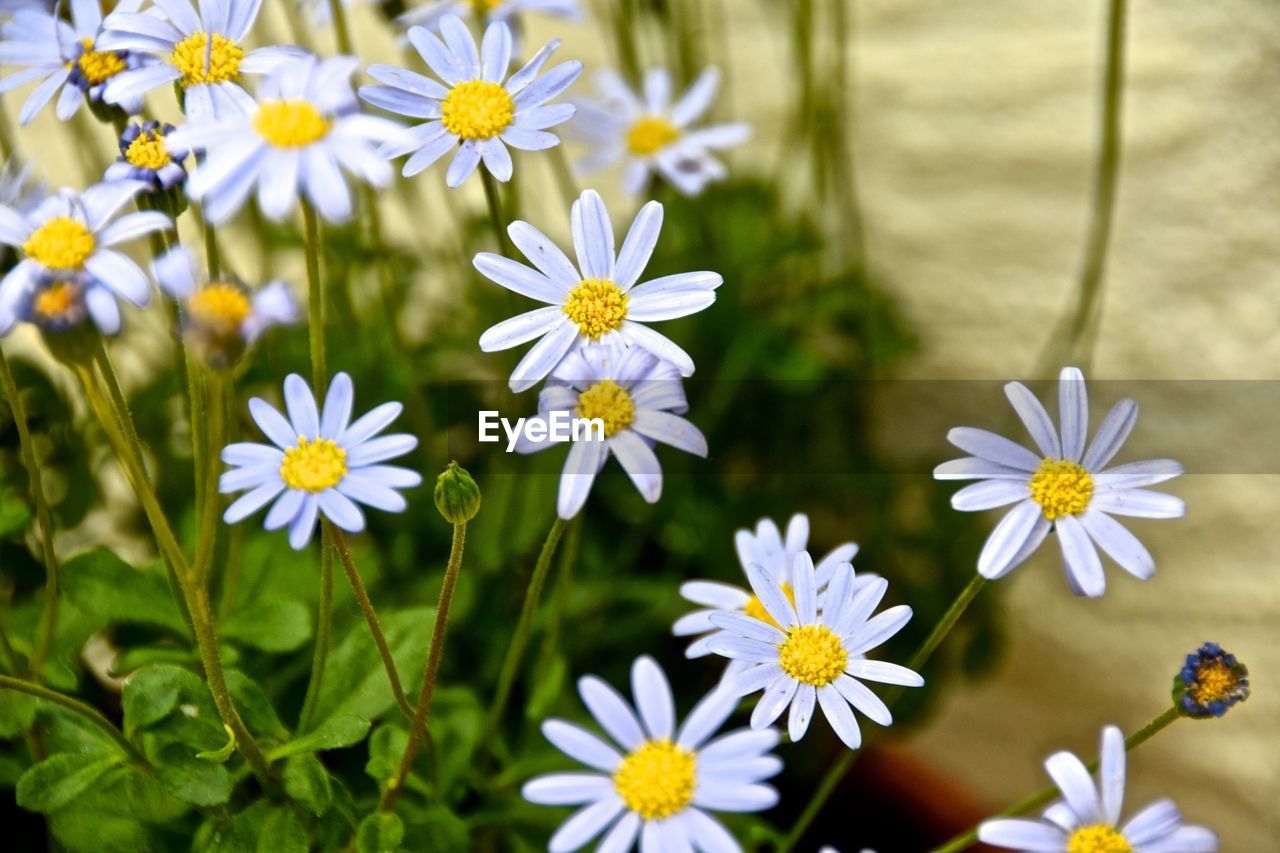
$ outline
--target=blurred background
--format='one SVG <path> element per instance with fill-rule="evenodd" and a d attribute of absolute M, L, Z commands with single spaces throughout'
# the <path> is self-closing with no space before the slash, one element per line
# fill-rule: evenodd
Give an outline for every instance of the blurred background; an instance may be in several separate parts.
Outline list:
<path fill-rule="evenodd" d="M 712 61 L 725 73 L 715 117 L 751 122 L 756 136 L 729 157 L 731 178 L 695 200 L 658 188 L 668 216 L 651 274 L 711 268 L 726 278 L 713 309 L 664 327 L 697 361 L 689 416 L 710 438 L 708 461 L 659 452 L 668 476 L 660 504 L 646 506 L 614 466 L 598 484 L 553 576 L 507 737 L 513 758 L 494 783 L 495 804 L 467 823 L 472 847 L 531 849 L 563 816 L 518 802 L 520 780 L 567 764 L 535 732 L 547 714 L 585 719 L 572 683 L 588 671 L 621 685 L 635 655 L 653 653 L 671 676 L 683 712 L 719 677 L 716 661 L 686 662 L 669 624 L 685 610 L 678 583 L 697 576 L 741 583 L 732 544 L 733 529 L 807 512 L 816 554 L 852 538 L 864 546 L 854 566 L 889 578 L 891 603 L 910 602 L 917 616 L 883 657 L 904 660 L 968 578 L 995 517 L 956 514 L 928 472 L 947 457 L 948 406 L 930 406 L 931 394 L 967 398 L 971 425 L 1010 430 L 999 380 L 1052 378 L 1043 356 L 1076 298 L 1095 170 L 1108 2 L 644 0 L 630 30 L 643 65 L 671 62 L 684 81 Z M 1053 542 L 1006 580 L 988 587 L 928 667 L 929 687 L 901 705 L 902 721 L 862 758 L 800 848 L 921 850 L 1047 783 L 1040 761 L 1057 748 L 1093 756 L 1102 724 L 1133 730 L 1161 711 L 1184 654 L 1213 639 L 1248 663 L 1256 696 L 1218 722 L 1181 722 L 1130 758 L 1130 806 L 1171 795 L 1191 822 L 1215 827 L 1226 851 L 1275 849 L 1280 840 L 1280 701 L 1269 687 L 1280 660 L 1277 467 L 1224 464 L 1242 440 L 1270 445 L 1273 420 L 1244 393 L 1214 396 L 1240 408 L 1209 411 L 1194 393 L 1141 418 L 1120 462 L 1162 455 L 1169 446 L 1198 448 L 1202 462 L 1168 488 L 1189 503 L 1185 520 L 1133 524 L 1161 567 L 1145 584 L 1108 565 L 1109 592 L 1099 601 L 1070 596 Z M 1271 0 L 1128 4 L 1121 170 L 1100 315 L 1087 371 L 1094 383 L 1094 421 L 1122 396 L 1160 395 L 1152 380 L 1280 380 L 1280 195 L 1280 11 Z M 515 306 L 470 268 L 471 253 L 493 249 L 478 181 L 449 192 L 439 167 L 387 191 L 381 205 L 397 271 L 386 318 L 357 228 L 329 231 L 325 274 L 351 297 L 334 315 L 332 367 L 354 374 L 359 408 L 398 398 L 409 405 L 404 426 L 425 438 L 414 464 L 430 474 L 454 456 L 476 476 L 484 495 L 455 604 L 437 714 L 464 765 L 539 543 L 553 515 L 556 459 L 517 459 L 473 442 L 476 408 L 532 413 L 533 394 L 514 400 L 501 391 L 516 355 L 479 353 L 475 338 Z M 64 554 L 105 542 L 140 566 L 154 558 L 126 487 L 107 458 L 69 379 L 26 328 L 6 339 L 48 450 Z M 164 316 L 132 311 L 113 349 L 172 514 L 192 527 L 188 442 Z M 381 611 L 409 610 L 435 601 L 449 536 L 421 488 L 407 517 L 377 516 L 355 546 Z M 82 186 L 115 156 L 108 127 L 43 118 L 15 134 L 17 150 L 50 185 Z M 315 554 L 296 555 L 249 523 L 238 546 L 243 577 L 223 600 L 290 600 L 314 610 Z M 589 3 L 583 23 L 525 17 L 524 43 L 565 38 L 558 58 L 581 58 L 589 69 L 570 94 L 589 95 L 592 70 L 619 62 L 616 16 L 623 3 Z M 304 281 L 296 227 L 265 228 L 244 219 L 228 231 L 230 266 L 247 279 Z M 841 747 L 821 723 L 799 746 L 783 746 L 782 804 L 762 818 L 785 830 Z M 510 208 L 567 245 L 567 195 L 547 159 L 519 157 Z M 285 717 L 297 712 L 311 649 L 305 633 L 291 649 L 240 648 L 238 666 L 262 680 Z M 23 547 L 25 523 L 5 525 L 3 561 L 10 631 L 34 623 L 42 572 Z M 282 375 L 308 365 L 303 327 L 268 337 L 237 383 L 237 394 L 278 397 Z M 357 51 L 367 61 L 398 62 L 393 31 L 372 7 L 353 9 Z M 83 644 L 100 631 L 59 639 L 70 678 L 111 700 L 111 680 L 94 674 Z M 26 493 L 11 422 L 0 424 L 6 507 Z M 603 192 L 620 230 L 639 203 L 622 195 L 616 171 L 574 178 Z M 294 38 L 278 4 L 269 2 L 257 33 L 260 43 Z M 136 629 L 106 635 L 111 648 L 163 644 L 163 638 Z M 360 796 L 362 746 L 334 760 Z M 339 583 L 339 630 L 364 628 Z M 771 837 L 754 819 L 731 822 L 748 846 Z M 312 46 L 332 50 L 331 32 L 308 33 Z M 461 814 L 475 794 L 449 792 Z M 177 118 L 167 91 L 154 110 Z"/>

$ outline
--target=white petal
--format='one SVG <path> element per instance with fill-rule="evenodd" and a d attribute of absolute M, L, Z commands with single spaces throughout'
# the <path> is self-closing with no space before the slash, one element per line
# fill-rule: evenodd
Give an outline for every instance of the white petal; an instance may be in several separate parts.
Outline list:
<path fill-rule="evenodd" d="M 726 584 L 710 581 L 691 581 L 683 583 L 679 590 L 680 594 L 689 601 L 708 607 L 723 609 L 736 609 L 744 607 L 751 596 L 740 588 Z"/>
<path fill-rule="evenodd" d="M 1119 402 L 1108 413 L 1085 454 L 1082 464 L 1090 471 L 1097 471 L 1106 465 L 1117 453 L 1132 430 L 1138 413 L 1138 406 L 1132 399 L 1124 399 Z"/>
<path fill-rule="evenodd" d="M 1064 853 L 1067 838 L 1061 830 L 1045 822 L 1029 819 L 1014 818 L 1016 819 L 998 819 L 985 821 L 978 827 L 978 839 L 986 844 L 1035 853 L 1042 850 L 1046 853 Z"/>
<path fill-rule="evenodd" d="M 1056 519 L 1055 525 L 1067 570 L 1074 582 L 1073 588 L 1090 597 L 1098 597 L 1104 593 L 1106 583 L 1104 571 L 1097 551 L 1079 519 L 1074 516 L 1065 516 Z"/>
<path fill-rule="evenodd" d="M 636 433 L 630 430 L 623 430 L 608 438 L 607 445 L 645 501 L 652 504 L 660 499 L 663 479 L 660 464 L 652 448 Z"/>
<path fill-rule="evenodd" d="M 698 806 L 716 811 L 740 813 L 762 811 L 773 807 L 778 801 L 778 794 L 772 786 L 761 784 L 750 784 L 730 787 L 711 786 L 697 792 L 695 802 Z"/>
<path fill-rule="evenodd" d="M 958 427 L 950 430 L 947 435 L 948 441 L 957 447 L 978 457 L 1006 467 L 1029 472 L 1036 471 L 1042 461 L 1040 457 L 1013 441 L 986 430 L 969 427 Z"/>
<path fill-rule="evenodd" d="M 722 683 L 720 688 L 724 693 L 734 696 L 744 696 L 764 688 L 783 675 L 783 671 L 777 663 L 763 663 L 742 670 L 726 678 Z"/>
<path fill-rule="evenodd" d="M 574 805 L 597 801 L 606 798 L 615 791 L 611 778 L 599 774 L 583 773 L 554 773 L 536 777 L 526 782 L 521 791 L 523 798 L 532 803 L 551 806 Z"/>
<path fill-rule="evenodd" d="M 780 586 L 780 581 L 758 564 L 752 564 L 745 568 L 747 578 L 757 598 L 777 623 L 787 629 L 798 623 L 798 617 L 790 601 Z"/>
<path fill-rule="evenodd" d="M 633 697 L 645 727 L 651 739 L 668 739 L 673 735 L 675 716 L 674 700 L 668 680 L 658 665 L 650 656 L 640 656 L 634 663 L 632 669 L 632 687 Z"/>
<path fill-rule="evenodd" d="M 628 751 L 633 750 L 645 741 L 645 736 L 638 720 L 631 708 L 618 692 L 604 681 L 594 676 L 585 676 L 579 680 L 578 687 L 580 696 L 595 720 L 618 744 Z"/>
<path fill-rule="evenodd" d="M 1126 751 L 1124 735 L 1117 726 L 1105 726 L 1101 736 L 1099 783 L 1102 816 L 1105 822 L 1113 826 L 1118 824 L 1122 810 L 1126 776 Z"/>
<path fill-rule="evenodd" d="M 1142 847 L 1140 853 L 1216 853 L 1219 849 L 1219 840 L 1214 832 L 1206 828 L 1195 826 L 1182 826 L 1165 838 Z"/>
<path fill-rule="evenodd" d="M 1137 812 L 1122 828 L 1123 834 L 1130 843 L 1137 846 L 1145 845 L 1166 836 L 1175 830 L 1181 823 L 1182 817 L 1174 802 L 1166 798 L 1154 802 Z"/>
<path fill-rule="evenodd" d="M 852 710 L 841 694 L 832 685 L 827 685 L 817 690 L 817 697 L 824 715 L 839 738 L 849 749 L 858 749 L 861 745 L 861 732 Z"/>
<path fill-rule="evenodd" d="M 562 309 L 558 306 L 549 306 L 530 311 L 496 324 L 485 331 L 479 339 L 479 347 L 484 352 L 493 352 L 511 348 L 547 334 L 559 325 L 568 321 Z M 568 327 L 576 333 L 576 327 L 571 325 Z"/>
<path fill-rule="evenodd" d="M 108 249 L 99 249 L 85 263 L 85 269 L 108 288 L 136 306 L 143 307 L 150 301 L 150 288 L 145 274 L 133 260 L 118 252 Z"/>
<path fill-rule="evenodd" d="M 319 416 L 314 395 L 304 379 L 297 374 L 288 374 L 283 385 L 286 405 L 293 431 L 298 435 L 314 439 L 320 436 Z"/>
<path fill-rule="evenodd" d="M 614 274 L 614 237 L 608 213 L 602 198 L 594 190 L 586 190 L 573 204 L 571 210 L 571 222 L 574 243 L 580 269 L 584 277 L 590 279 L 612 279 Z"/>
<path fill-rule="evenodd" d="M 516 220 L 508 228 L 508 234 L 514 244 L 527 260 L 552 281 L 558 283 L 564 292 L 578 283 L 582 277 L 566 256 L 545 234 L 526 222 Z"/>
<path fill-rule="evenodd" d="M 550 839 L 548 846 L 549 853 L 568 853 L 581 847 L 596 837 L 608 827 L 623 810 L 623 803 L 616 794 L 578 811 L 564 823 Z"/>
<path fill-rule="evenodd" d="M 1042 517 L 1041 508 L 1034 502 L 1029 500 L 1015 506 L 996 526 L 988 538 L 978 559 L 978 572 L 988 579 L 999 578 L 1007 571 L 1035 528 L 1038 519 Z"/>
<path fill-rule="evenodd" d="M 1061 444 L 1056 430 L 1050 417 L 1044 407 L 1029 389 L 1017 382 L 1010 382 L 1004 388 L 1007 397 L 1043 455 L 1052 458 L 1062 458 Z"/>
<path fill-rule="evenodd" d="M 1005 506 L 1009 504 L 1028 499 L 1030 495 L 1030 489 L 1026 480 L 993 479 L 978 482 L 965 487 L 954 494 L 950 500 L 954 509 L 962 511 L 980 511 Z"/>
<path fill-rule="evenodd" d="M 1183 474 L 1184 469 L 1180 462 L 1170 459 L 1156 459 L 1129 463 L 1111 468 L 1094 475 L 1095 484 L 1100 488 L 1131 488 L 1153 485 L 1167 481 Z"/>
<path fill-rule="evenodd" d="M 886 684 L 917 687 L 924 685 L 924 678 L 909 668 L 893 663 L 873 660 L 860 659 L 849 661 L 846 666 L 846 672 L 854 677 Z"/>
<path fill-rule="evenodd" d="M 561 720 L 552 719 L 544 722 L 541 728 L 543 734 L 555 747 L 570 757 L 590 767 L 611 774 L 616 770 L 622 758 L 620 753 L 593 734 L 577 726 Z"/>
<path fill-rule="evenodd" d="M 1068 752 L 1062 751 L 1050 756 L 1045 762 L 1046 770 L 1063 795 L 1064 798 L 1083 824 L 1089 825 L 1101 822 L 1102 818 L 1098 794 L 1088 770 L 1080 759 Z"/>
<path fill-rule="evenodd" d="M 737 704 L 736 697 L 720 689 L 716 688 L 703 697 L 686 718 L 679 730 L 675 743 L 686 749 L 697 750 L 711 737 L 715 734 L 734 711 Z"/>
<path fill-rule="evenodd" d="M 709 621 L 714 626 L 730 632 L 736 636 L 776 646 L 785 641 L 786 635 L 780 630 L 766 622 L 738 611 L 708 611 L 710 615 Z"/>
<path fill-rule="evenodd" d="M 967 457 L 948 461 L 936 466 L 933 473 L 934 478 L 940 480 L 985 479 L 1013 479 L 1026 481 L 1029 472 L 1013 468 L 977 457 Z"/>
<path fill-rule="evenodd" d="M 472 263 L 482 275 L 509 290 L 559 308 L 565 300 L 568 290 L 564 284 L 550 278 L 544 274 L 518 262 L 493 253 L 478 253 Z"/>
<path fill-rule="evenodd" d="M 1081 516 L 1081 522 L 1093 541 L 1125 570 L 1142 580 L 1150 579 L 1155 573 L 1155 562 L 1149 551 L 1127 528 L 1105 513 L 1091 509 Z"/>
<path fill-rule="evenodd" d="M 331 521 L 339 527 L 348 532 L 355 533 L 362 531 L 365 526 L 365 517 L 355 503 L 335 489 L 330 488 L 320 493 L 318 499 L 320 511 Z"/>
<path fill-rule="evenodd" d="M 803 738 L 811 722 L 816 703 L 816 690 L 813 685 L 805 683 L 799 685 L 794 699 L 791 704 L 788 721 L 788 736 L 792 742 L 797 742 Z"/>
<path fill-rule="evenodd" d="M 588 496 L 595 478 L 604 460 L 607 447 L 603 442 L 579 441 L 571 445 L 562 471 L 557 499 L 557 512 L 560 517 L 566 519 L 573 518 L 580 511 Z"/>
<path fill-rule="evenodd" d="M 786 674 L 778 678 L 766 688 L 751 715 L 750 724 L 753 729 L 764 729 L 773 723 L 783 712 L 796 694 L 800 683 Z"/>
<path fill-rule="evenodd" d="M 253 418 L 266 437 L 283 450 L 298 445 L 298 436 L 289 423 L 275 408 L 261 399 L 256 397 L 249 400 L 249 408 Z"/>
<path fill-rule="evenodd" d="M 655 201 L 650 201 L 643 206 L 634 219 L 620 251 L 614 276 L 614 283 L 626 292 L 639 278 L 645 269 L 655 247 L 661 230 L 663 218 L 663 206 Z"/>
<path fill-rule="evenodd" d="M 1062 369 L 1059 380 L 1059 413 L 1061 425 L 1061 436 L 1063 452 L 1066 459 L 1077 462 L 1081 460 L 1084 453 L 1088 426 L 1088 406 L 1084 375 L 1078 368 L 1068 367 Z"/>
<path fill-rule="evenodd" d="M 884 702 L 865 685 L 848 675 L 841 674 L 833 683 L 838 692 L 853 706 L 874 722 L 882 726 L 891 725 L 893 718 L 890 710 Z"/>

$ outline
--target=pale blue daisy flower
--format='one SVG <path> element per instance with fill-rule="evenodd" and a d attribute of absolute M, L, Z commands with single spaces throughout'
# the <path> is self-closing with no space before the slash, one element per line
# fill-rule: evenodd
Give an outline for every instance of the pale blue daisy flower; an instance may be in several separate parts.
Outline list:
<path fill-rule="evenodd" d="M 418 6 L 400 15 L 396 22 L 405 28 L 420 26 L 436 31 L 445 17 L 452 15 L 461 17 L 474 16 L 478 22 L 487 25 L 496 22 L 510 23 L 513 17 L 522 12 L 534 12 L 571 21 L 579 20 L 584 16 L 578 0 L 434 0 Z"/>
<path fill-rule="evenodd" d="M 456 16 L 445 16 L 440 25 L 443 40 L 420 26 L 408 31 L 409 41 L 444 84 L 407 69 L 386 65 L 371 65 L 366 72 L 382 85 L 360 87 L 359 94 L 367 102 L 397 114 L 429 120 L 412 128 L 401 141 L 383 146 L 382 154 L 390 159 L 414 152 L 402 168 L 405 176 L 415 175 L 456 147 L 456 152 L 446 174 L 447 186 L 456 187 L 465 181 L 481 163 L 499 181 L 509 181 L 513 166 L 508 146 L 523 150 L 543 150 L 559 144 L 559 138 L 545 129 L 571 119 L 574 111 L 572 104 L 547 104 L 575 82 L 583 67 L 577 60 L 560 64 L 539 77 L 542 66 L 560 43 L 556 40 L 542 48 L 524 68 L 507 78 L 513 50 L 510 29 L 501 21 L 487 26 L 480 49 L 464 23 Z"/>
<path fill-rule="evenodd" d="M 230 110 L 214 119 L 193 121 L 166 136 L 169 146 L 207 152 L 205 160 L 194 168 L 187 182 L 188 195 L 202 203 L 207 219 L 217 225 L 238 212 L 255 188 L 259 207 L 268 218 L 281 221 L 293 212 L 301 192 L 325 220 L 344 223 L 352 216 L 353 202 L 345 172 L 376 187 L 386 187 L 392 179 L 391 168 L 374 146 L 398 139 L 405 129 L 388 119 L 359 114 L 349 80 L 359 62 L 353 57 L 338 57 L 322 61 L 309 57 L 283 66 L 263 82 L 258 99 L 248 98 L 242 109 Z"/>
<path fill-rule="evenodd" d="M 477 253 L 473 264 L 483 275 L 503 287 L 548 304 L 495 325 L 484 332 L 478 343 L 484 352 L 504 350 L 538 339 L 512 372 L 510 387 L 516 392 L 530 388 L 547 375 L 574 347 L 615 342 L 643 348 L 676 366 L 681 376 L 691 376 L 695 368 L 692 358 L 676 344 L 643 323 L 680 318 L 710 307 L 723 278 L 717 273 L 706 271 L 673 274 L 637 284 L 657 243 L 663 219 L 663 206 L 652 200 L 640 209 L 621 247 L 616 253 L 613 226 L 601 196 L 587 189 L 571 207 L 571 224 L 578 265 L 574 266 L 546 235 L 527 223 L 518 220 L 507 229 L 513 243 L 535 268 L 493 253 Z"/>
<path fill-rule="evenodd" d="M 255 422 L 274 445 L 246 442 L 227 445 L 220 458 L 234 469 L 222 474 L 218 488 L 224 493 L 248 490 L 228 507 L 223 517 L 228 524 L 237 523 L 274 500 L 263 524 L 268 531 L 288 527 L 291 547 L 299 550 L 307 546 L 320 514 L 337 526 L 352 533 L 364 530 L 365 518 L 357 503 L 390 512 L 402 512 L 408 504 L 396 490 L 420 485 L 422 476 L 407 468 L 380 464 L 414 450 L 419 440 L 410 434 L 378 435 L 403 411 L 401 403 L 386 402 L 350 423 L 354 394 L 350 375 L 338 372 L 330 386 L 321 415 L 308 383 L 296 374 L 289 374 L 283 385 L 288 418 L 261 398 L 252 398 L 248 405 Z"/>

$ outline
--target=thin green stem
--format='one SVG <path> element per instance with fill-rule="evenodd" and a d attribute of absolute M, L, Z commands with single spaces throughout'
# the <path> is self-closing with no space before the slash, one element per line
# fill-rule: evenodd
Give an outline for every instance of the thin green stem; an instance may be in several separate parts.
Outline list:
<path fill-rule="evenodd" d="M 328 2 L 335 31 L 339 53 L 350 55 L 355 55 L 353 41 L 346 16 L 346 12 L 343 0 L 328 0 Z"/>
<path fill-rule="evenodd" d="M 496 179 L 482 166 L 480 172 L 489 213 L 489 218 L 499 254 L 510 257 L 511 253 L 508 244 L 508 240 L 505 228 L 505 218 L 499 190 Z"/>
<path fill-rule="evenodd" d="M 1125 752 L 1133 750 L 1181 717 L 1178 707 L 1170 707 L 1127 738 L 1125 742 Z M 1026 814 L 1059 798 L 1061 794 L 1056 786 L 1050 786 L 1021 800 L 999 813 L 996 817 L 1011 817 Z M 978 842 L 978 827 L 976 826 L 936 848 L 931 853 L 956 853 L 967 849 Z M 1095 759 L 1087 764 L 1090 773 L 1096 772 L 1101 759 Z"/>
<path fill-rule="evenodd" d="M 0 675 L 0 689 L 10 690 L 27 694 L 73 711 L 98 726 L 116 742 L 130 759 L 142 766 L 149 766 L 146 758 L 124 735 L 121 731 L 96 709 L 72 697 L 50 689 L 32 681 Z"/>
<path fill-rule="evenodd" d="M 320 588 L 317 618 L 317 630 L 311 671 L 298 724 L 299 731 L 308 732 L 313 722 L 315 707 L 323 682 L 331 642 L 332 624 L 333 550 L 329 534 L 322 530 Z"/>
<path fill-rule="evenodd" d="M 323 401 L 328 379 L 326 359 L 325 326 L 325 294 L 320 272 L 320 244 L 319 227 L 315 211 L 310 204 L 304 201 L 302 205 L 304 224 L 304 245 L 309 298 L 309 330 L 314 392 L 319 403 Z"/>
<path fill-rule="evenodd" d="M 378 807 L 379 812 L 392 812 L 426 736 L 432 699 L 445 642 L 449 611 L 462 561 L 466 531 L 466 522 L 454 524 L 450 553 L 436 610 L 430 649 L 423 676 L 423 680 L 406 747 L 396 776 L 384 792 Z"/>
<path fill-rule="evenodd" d="M 986 578 L 975 572 L 971 578 L 942 616 L 924 642 L 906 664 L 907 668 L 918 671 L 926 664 L 943 640 L 954 627 L 972 602 L 988 582 Z"/>
<path fill-rule="evenodd" d="M 206 582 L 217 541 L 219 513 L 218 466 L 221 450 L 225 443 L 225 417 L 227 408 L 225 400 L 228 384 L 227 378 L 220 370 L 205 370 L 206 410 L 208 414 L 208 427 L 203 432 L 204 443 L 202 457 L 206 466 L 202 475 L 203 491 L 199 509 L 200 513 L 193 572 L 195 582 L 203 586 Z"/>
<path fill-rule="evenodd" d="M 518 622 L 503 663 L 497 688 L 486 726 L 486 735 L 492 735 L 497 729 L 515 679 L 518 668 L 530 638 L 534 618 L 543 587 L 555 553 L 568 521 L 557 516 L 547 534 L 530 578 Z"/>
<path fill-rule="evenodd" d="M 50 508 L 44 491 L 42 478 L 21 392 L 16 383 L 7 358 L 0 346 L 0 374 L 18 433 L 21 456 L 28 475 L 30 496 L 35 506 L 41 541 L 42 558 L 46 576 L 44 604 L 37 641 L 28 663 L 28 672 L 31 677 L 37 679 L 49 652 L 57 623 L 59 594 L 59 566 L 54 545 L 54 528 Z"/>
<path fill-rule="evenodd" d="M 211 280 L 216 280 L 221 274 L 221 260 L 215 227 L 202 217 L 200 221 L 202 226 L 208 273 Z"/>
<path fill-rule="evenodd" d="M 354 592 L 359 606 L 367 623 L 387 674 L 396 703 L 403 712 L 412 719 L 415 715 L 415 710 L 408 702 L 388 643 L 383 632 L 375 610 L 355 563 L 343 531 L 325 518 L 324 525 L 328 532 Z"/>

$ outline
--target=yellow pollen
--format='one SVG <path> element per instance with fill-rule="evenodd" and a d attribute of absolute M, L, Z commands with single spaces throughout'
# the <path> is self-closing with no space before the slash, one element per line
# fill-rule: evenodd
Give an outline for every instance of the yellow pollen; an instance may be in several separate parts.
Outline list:
<path fill-rule="evenodd" d="M 78 220 L 68 216 L 56 216 L 47 220 L 31 234 L 22 247 L 25 254 L 38 263 L 51 269 L 79 269 L 94 251 L 96 241 L 94 235 Z"/>
<path fill-rule="evenodd" d="M 638 156 L 651 156 L 680 137 L 681 131 L 666 119 L 656 116 L 644 116 L 635 121 L 627 131 L 626 146 L 631 153 Z"/>
<path fill-rule="evenodd" d="M 786 639 L 780 646 L 780 664 L 784 671 L 793 678 L 804 683 L 819 687 L 829 684 L 845 671 L 848 655 L 839 637 L 823 625 L 803 625 L 789 631 Z"/>
<path fill-rule="evenodd" d="M 1085 468 L 1076 462 L 1046 458 L 1030 480 L 1031 498 L 1042 507 L 1043 516 L 1050 521 L 1066 515 L 1078 515 L 1086 510 L 1094 491 L 1094 480 Z"/>
<path fill-rule="evenodd" d="M 201 84 L 235 81 L 238 77 L 240 64 L 244 57 L 244 51 L 233 41 L 220 34 L 213 33 L 211 48 L 208 34 L 202 31 L 193 33 L 177 44 L 172 51 L 171 60 L 182 74 L 178 82 L 184 88 Z"/>
<path fill-rule="evenodd" d="M 48 320 L 56 320 L 64 316 L 76 307 L 79 302 L 80 294 L 79 288 L 72 282 L 58 281 L 53 283 L 37 294 L 32 303 L 32 309 L 38 315 Z"/>
<path fill-rule="evenodd" d="M 487 14 L 506 0 L 465 0 L 477 14 Z"/>
<path fill-rule="evenodd" d="M 125 62 L 118 53 L 111 51 L 96 51 L 92 49 L 94 42 L 90 37 L 81 40 L 83 51 L 77 61 L 78 68 L 85 79 L 92 85 L 99 85 L 126 69 Z"/>
<path fill-rule="evenodd" d="M 768 612 L 761 601 L 754 594 L 744 607 L 745 614 L 762 621 L 780 630 L 785 630 Z M 781 587 L 789 602 L 794 606 L 795 602 L 793 587 L 788 583 L 782 582 Z"/>
<path fill-rule="evenodd" d="M 628 392 L 609 378 L 594 384 L 579 395 L 577 413 L 579 417 L 589 419 L 599 419 L 603 422 L 604 435 L 608 437 L 629 426 L 635 418 L 635 406 Z"/>
<path fill-rule="evenodd" d="M 691 802 L 696 782 L 696 754 L 665 739 L 647 741 L 625 757 L 612 777 L 615 788 L 628 808 L 646 820 L 662 820 L 682 812 Z"/>
<path fill-rule="evenodd" d="M 346 452 L 330 439 L 319 438 L 310 440 L 303 436 L 298 439 L 298 446 L 287 449 L 279 472 L 282 479 L 289 488 L 319 493 L 338 484 L 347 473 Z"/>
<path fill-rule="evenodd" d="M 1074 830 L 1068 841 L 1066 853 L 1132 853 L 1133 848 L 1120 832 L 1108 825 L 1099 824 Z"/>
<path fill-rule="evenodd" d="M 1238 684 L 1239 678 L 1222 660 L 1218 659 L 1202 665 L 1196 671 L 1196 680 L 1188 690 L 1197 704 L 1204 705 L 1214 701 L 1225 701 Z"/>
<path fill-rule="evenodd" d="M 310 145 L 325 137 L 331 129 L 331 122 L 310 102 L 303 100 L 266 100 L 261 103 L 253 121 L 254 130 L 272 145 L 281 148 L 298 148 Z"/>
<path fill-rule="evenodd" d="M 171 162 L 171 158 L 164 143 L 162 134 L 155 130 L 141 132 L 129 145 L 124 154 L 126 161 L 136 167 L 153 171 L 159 170 Z"/>
<path fill-rule="evenodd" d="M 442 122 L 448 132 L 463 139 L 489 139 L 502 133 L 513 121 L 515 108 L 512 98 L 500 84 L 487 81 L 465 81 L 453 87 L 442 104 Z"/>
<path fill-rule="evenodd" d="M 578 325 L 581 333 L 597 340 L 607 332 L 618 330 L 626 317 L 626 311 L 629 297 L 609 279 L 585 279 L 570 291 L 563 307 L 565 314 Z"/>
<path fill-rule="evenodd" d="M 243 288 L 229 282 L 211 282 L 198 290 L 187 300 L 186 309 L 191 318 L 202 328 L 221 338 L 231 337 L 239 332 L 242 325 L 251 312 L 251 303 Z"/>

